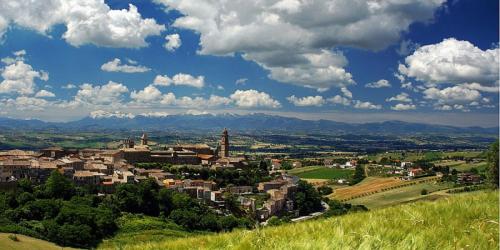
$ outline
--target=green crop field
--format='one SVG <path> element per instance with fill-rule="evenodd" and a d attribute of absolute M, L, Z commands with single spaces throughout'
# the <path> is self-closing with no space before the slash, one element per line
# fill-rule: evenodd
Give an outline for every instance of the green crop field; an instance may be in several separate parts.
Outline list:
<path fill-rule="evenodd" d="M 268 227 L 251 231 L 243 230 L 233 232 L 168 240 L 157 242 L 138 242 L 134 244 L 126 245 L 121 249 L 262 249 L 499 249 L 498 224 L 499 219 L 498 192 L 486 191 L 480 191 L 451 196 L 434 202 L 419 202 L 359 213 L 354 213 L 343 216 L 272 227 Z"/>
<path fill-rule="evenodd" d="M 305 179 L 339 179 L 344 178 L 342 179 L 348 178 L 352 176 L 354 172 L 354 170 L 348 169 L 340 169 L 332 168 L 320 167 L 314 169 L 296 174 L 299 177 Z"/>
<path fill-rule="evenodd" d="M 399 188 L 363 197 L 350 200 L 348 202 L 353 204 L 360 205 L 364 205 L 370 209 L 380 208 L 421 199 L 434 199 L 443 198 L 449 195 L 443 194 L 435 194 L 421 195 L 421 191 L 425 189 L 430 192 L 447 189 L 452 187 L 452 183 L 442 183 L 421 183 L 406 187 Z"/>
<path fill-rule="evenodd" d="M 11 250 L 56 250 L 73 249 L 75 248 L 62 247 L 50 242 L 22 235 L 16 234 L 17 240 L 16 242 L 8 237 L 15 234 L 5 233 L 0 233 L 0 249 Z"/>

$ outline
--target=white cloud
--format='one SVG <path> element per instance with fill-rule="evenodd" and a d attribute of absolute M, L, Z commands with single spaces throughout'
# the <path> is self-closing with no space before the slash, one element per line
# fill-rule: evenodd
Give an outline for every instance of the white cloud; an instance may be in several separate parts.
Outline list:
<path fill-rule="evenodd" d="M 386 99 L 387 102 L 395 101 L 396 102 L 405 102 L 409 103 L 413 101 L 412 100 L 409 95 L 409 94 L 403 92 L 393 97 Z"/>
<path fill-rule="evenodd" d="M 170 34 L 165 37 L 166 43 L 164 44 L 164 48 L 167 50 L 172 52 L 179 48 L 182 44 L 182 42 L 179 34 Z"/>
<path fill-rule="evenodd" d="M 459 85 L 459 86 L 448 87 L 444 89 L 440 89 L 432 87 L 423 91 L 425 99 L 435 100 L 440 104 L 460 104 L 469 103 L 473 101 L 480 100 L 482 97 L 479 91 L 467 88 Z"/>
<path fill-rule="evenodd" d="M 135 6 L 130 4 L 128 9 L 116 10 L 112 10 L 103 0 L 51 0 L 41 1 L 19 0 L 3 0 L 0 12 L 0 34 L 4 33 L 9 23 L 37 31 L 44 34 L 48 33 L 52 27 L 58 24 L 63 24 L 66 28 L 63 38 L 69 43 L 74 46 L 80 46 L 86 44 L 93 44 L 98 46 L 111 47 L 139 48 L 147 46 L 146 37 L 153 35 L 158 35 L 165 29 L 164 25 L 157 24 L 155 20 L 150 18 L 143 19 Z"/>
<path fill-rule="evenodd" d="M 158 35 L 166 28 L 162 25 L 157 24 L 155 20 L 150 18 L 143 19 L 134 5 L 130 4 L 128 9 L 116 10 L 112 10 L 103 0 L 89 0 L 85 1 L 75 0 L 54 0 L 40 1 L 18 0 L 5 0 L 0 11 L 0 20 L 40 32 L 44 34 L 48 33 L 52 27 L 58 24 L 62 24 L 66 26 L 66 30 L 62 37 L 73 46 L 80 46 L 86 44 L 93 44 L 99 46 L 112 47 L 138 48 L 147 46 L 146 37 L 153 35 Z M 6 25 L 1 25 L 2 21 L 0 21 L 0 35 L 4 32 L 7 27 Z"/>
<path fill-rule="evenodd" d="M 352 92 L 347 89 L 348 88 L 343 87 L 342 89 L 341 87 L 341 91 L 344 96 L 350 99 L 352 99 L 353 95 Z"/>
<path fill-rule="evenodd" d="M 381 105 L 377 105 L 367 101 L 368 102 L 358 101 L 360 100 L 355 100 L 354 103 L 354 108 L 359 109 L 381 109 L 382 107 Z"/>
<path fill-rule="evenodd" d="M 351 104 L 351 99 L 338 95 L 335 96 L 331 98 L 328 98 L 327 101 L 328 101 L 335 104 L 340 104 L 346 106 L 352 105 Z"/>
<path fill-rule="evenodd" d="M 35 97 L 55 97 L 55 94 L 52 92 L 45 90 L 40 90 L 40 91 L 36 93 Z"/>
<path fill-rule="evenodd" d="M 460 41 L 453 38 L 448 38 L 437 44 L 422 46 L 405 59 L 405 64 L 399 64 L 399 72 L 403 75 L 414 78 L 420 81 L 430 85 L 452 83 L 452 84 L 475 83 L 489 85 L 493 85 L 498 82 L 499 76 L 499 54 L 500 50 L 498 48 L 486 50 L 482 50 L 467 41 Z"/>
<path fill-rule="evenodd" d="M 111 81 L 106 84 L 101 86 L 94 86 L 91 84 L 87 83 L 80 85 L 80 89 L 77 93 L 74 100 L 76 104 L 99 105 L 108 105 L 115 106 L 121 103 L 122 101 L 123 94 L 128 93 L 128 89 L 125 85 Z"/>
<path fill-rule="evenodd" d="M 241 78 L 235 81 L 236 86 L 237 85 L 245 85 L 248 80 L 247 78 Z"/>
<path fill-rule="evenodd" d="M 11 64 L 7 65 L 2 69 L 0 69 L 1 75 L 3 77 L 3 81 L 0 84 L 0 93 L 14 93 L 24 95 L 29 95 L 34 93 L 36 87 L 35 83 L 35 79 L 37 78 L 44 81 L 48 81 L 48 73 L 41 71 L 37 71 L 33 69 L 31 65 L 27 64 L 24 61 L 20 60 L 19 61 L 15 61 Z"/>
<path fill-rule="evenodd" d="M 388 80 L 382 79 L 375 82 L 372 82 L 365 85 L 365 87 L 370 88 L 380 88 L 391 87 L 391 85 Z"/>
<path fill-rule="evenodd" d="M 131 113 L 127 113 L 120 111 L 111 111 L 113 112 L 101 110 L 95 110 L 97 111 L 92 111 L 89 116 L 94 119 L 109 118 L 125 118 L 132 119 L 136 116 Z"/>
<path fill-rule="evenodd" d="M 161 86 L 180 85 L 189 86 L 197 88 L 203 88 L 205 84 L 204 77 L 205 76 L 198 76 L 196 77 L 189 74 L 179 73 L 177 74 L 171 78 L 166 75 L 157 75 L 154 80 L 153 84 L 157 86 Z"/>
<path fill-rule="evenodd" d="M 413 104 L 406 104 L 398 103 L 400 104 L 396 104 L 396 105 L 391 107 L 392 110 L 400 111 L 409 110 L 415 110 L 416 108 L 417 107 Z"/>
<path fill-rule="evenodd" d="M 465 83 L 460 85 L 469 89 L 476 90 L 483 92 L 486 92 L 495 93 L 499 92 L 499 87 L 498 85 L 490 86 L 485 86 L 478 83 Z"/>
<path fill-rule="evenodd" d="M 142 90 L 137 92 L 135 91 L 131 92 L 130 96 L 135 102 L 142 103 L 150 103 L 158 100 L 161 98 L 162 94 L 157 88 L 152 85 L 149 85 Z"/>
<path fill-rule="evenodd" d="M 300 98 L 298 98 L 294 95 L 291 96 L 286 99 L 291 103 L 296 106 L 315 106 L 319 107 L 324 105 L 325 103 L 325 101 L 323 97 L 321 96 L 308 96 Z"/>
<path fill-rule="evenodd" d="M 68 84 L 63 86 L 62 85 L 62 89 L 73 89 L 77 88 L 77 86 L 73 84 Z"/>
<path fill-rule="evenodd" d="M 114 72 L 135 73 L 141 73 L 149 71 L 151 69 L 144 66 L 136 65 L 132 65 L 122 64 L 120 59 L 116 58 L 106 63 L 105 63 L 101 66 L 101 70 L 109 72 Z"/>
<path fill-rule="evenodd" d="M 25 110 L 34 111 L 40 111 L 45 110 L 43 109 L 51 104 L 46 100 L 39 98 L 23 96 L 19 96 L 14 99 L 10 99 L 12 98 L 2 100 L 5 106 L 9 107 L 13 107 L 18 110 L 21 111 L 27 111 Z"/>
<path fill-rule="evenodd" d="M 151 117 L 158 118 L 165 117 L 169 116 L 169 113 L 165 112 L 157 111 L 156 112 L 152 112 L 142 113 L 139 115 L 146 117 Z"/>
<path fill-rule="evenodd" d="M 200 53 L 214 55 L 233 55 L 239 51 L 245 59 L 255 61 L 270 72 L 269 77 L 278 81 L 323 90 L 333 87 L 344 87 L 355 83 L 351 74 L 345 71 L 347 61 L 341 53 L 331 50 L 341 46 L 345 46 L 375 50 L 380 50 L 398 41 L 401 32 L 408 30 L 410 24 L 420 21 L 427 21 L 433 18 L 435 10 L 443 4 L 445 0 L 424 1 L 420 0 L 390 1 L 358 1 L 346 0 L 334 1 L 320 0 L 308 1 L 286 0 L 251 1 L 197 0 L 154 0 L 166 6 L 166 11 L 176 10 L 183 14 L 175 20 L 173 26 L 193 30 L 200 34 Z"/>
<path fill-rule="evenodd" d="M 282 106 L 278 101 L 273 99 L 270 95 L 264 92 L 260 92 L 252 89 L 250 90 L 237 90 L 229 97 L 235 102 L 236 106 L 244 108 L 264 107 L 271 108 L 278 108 Z"/>
<path fill-rule="evenodd" d="M 216 86 L 217 90 L 224 90 L 224 87 L 222 85 L 218 85 Z"/>

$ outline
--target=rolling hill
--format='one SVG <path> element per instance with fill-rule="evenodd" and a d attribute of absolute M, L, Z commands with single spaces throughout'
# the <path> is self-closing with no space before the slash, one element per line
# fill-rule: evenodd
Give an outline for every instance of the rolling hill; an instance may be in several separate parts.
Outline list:
<path fill-rule="evenodd" d="M 259 229 L 251 231 L 238 231 L 213 235 L 196 236 L 185 238 L 171 239 L 158 242 L 137 242 L 131 241 L 126 245 L 121 245 L 122 249 L 296 249 L 470 249 L 498 249 L 499 245 L 498 236 L 499 232 L 498 223 L 499 219 L 498 192 L 488 191 L 477 192 L 457 195 L 434 202 L 419 202 L 386 208 L 362 213 L 354 213 L 343 216 Z M 100 246 L 103 250 L 108 248 Z"/>
<path fill-rule="evenodd" d="M 107 130 L 118 130 L 122 129 L 133 130 L 168 130 L 193 131 L 219 130 L 226 127 L 232 130 L 243 131 L 271 131 L 339 133 L 376 134 L 410 134 L 421 133 L 460 134 L 484 134 L 497 135 L 498 127 L 491 128 L 473 127 L 458 127 L 417 123 L 410 123 L 399 121 L 389 121 L 374 123 L 354 124 L 325 120 L 309 120 L 256 113 L 247 115 L 225 114 L 214 115 L 210 114 L 198 115 L 181 114 L 156 117 L 139 115 L 130 117 L 116 116 L 89 116 L 77 121 L 65 122 L 46 122 L 38 120 L 21 120 L 6 118 L 0 118 L 0 129 L 55 129 L 84 131 Z"/>

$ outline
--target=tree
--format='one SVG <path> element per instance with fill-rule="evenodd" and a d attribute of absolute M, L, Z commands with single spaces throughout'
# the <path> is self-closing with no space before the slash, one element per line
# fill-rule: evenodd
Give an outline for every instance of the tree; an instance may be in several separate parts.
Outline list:
<path fill-rule="evenodd" d="M 304 181 L 299 181 L 296 194 L 295 195 L 295 205 L 298 210 L 300 215 L 307 215 L 313 212 L 318 211 L 322 209 L 321 201 L 321 197 L 317 190 L 310 184 Z"/>
<path fill-rule="evenodd" d="M 46 182 L 44 186 L 44 190 L 45 194 L 50 198 L 60 198 L 68 200 L 76 193 L 75 190 L 74 184 L 68 179 L 56 170 L 54 170 L 49 177 Z"/>
<path fill-rule="evenodd" d="M 327 195 L 332 193 L 333 191 L 333 189 L 331 187 L 327 186 L 322 186 L 318 187 L 318 192 L 322 195 Z"/>
<path fill-rule="evenodd" d="M 366 177 L 365 172 L 364 165 L 358 164 L 355 169 L 355 172 L 352 179 L 351 184 L 355 184 L 360 182 Z"/>
<path fill-rule="evenodd" d="M 488 177 L 489 182 L 496 188 L 500 187 L 499 186 L 499 141 L 497 140 L 496 142 L 491 145 L 489 150 L 487 154 L 488 166 L 489 166 Z"/>

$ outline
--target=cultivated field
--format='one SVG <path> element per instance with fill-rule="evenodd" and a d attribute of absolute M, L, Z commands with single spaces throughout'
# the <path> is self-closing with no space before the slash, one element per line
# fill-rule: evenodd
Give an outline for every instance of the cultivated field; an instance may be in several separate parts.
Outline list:
<path fill-rule="evenodd" d="M 315 166 L 311 167 L 307 167 L 295 169 L 292 169 L 296 171 L 289 171 L 289 173 L 297 176 L 303 179 L 347 179 L 351 177 L 354 171 L 349 169 L 344 169 L 330 168 L 319 166 Z"/>
<path fill-rule="evenodd" d="M 126 245 L 121 249 L 243 249 L 247 250 L 260 249 L 409 249 L 498 249 L 499 245 L 498 236 L 499 232 L 498 223 L 499 219 L 498 192 L 488 192 L 481 191 L 456 195 L 433 202 L 420 202 L 386 208 L 368 212 L 356 213 L 325 219 L 321 219 L 273 227 L 267 227 L 251 231 L 241 230 L 234 232 L 184 238 L 148 243 L 137 242 Z"/>
<path fill-rule="evenodd" d="M 359 205 L 364 205 L 370 209 L 374 209 L 417 200 L 424 199 L 433 200 L 449 196 L 446 192 L 431 193 L 437 191 L 451 188 L 453 184 L 447 183 L 419 183 L 414 185 L 403 187 L 382 192 L 367 196 L 349 200 L 349 203 Z M 432 194 L 425 195 L 421 195 L 421 191 L 424 189 Z"/>

